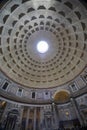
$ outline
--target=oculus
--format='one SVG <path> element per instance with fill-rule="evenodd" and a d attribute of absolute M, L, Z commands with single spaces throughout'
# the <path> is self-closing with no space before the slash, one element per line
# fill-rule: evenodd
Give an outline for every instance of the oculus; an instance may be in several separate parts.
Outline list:
<path fill-rule="evenodd" d="M 43 53 L 47 52 L 49 47 L 47 42 L 45 41 L 42 41 L 38 42 L 37 46 L 37 50 L 39 53 Z"/>

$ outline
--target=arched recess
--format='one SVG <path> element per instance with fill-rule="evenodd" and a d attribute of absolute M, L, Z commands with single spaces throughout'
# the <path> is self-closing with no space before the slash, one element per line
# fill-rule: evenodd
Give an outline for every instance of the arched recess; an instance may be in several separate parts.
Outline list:
<path fill-rule="evenodd" d="M 70 97 L 70 92 L 68 90 L 62 89 L 63 90 L 56 91 L 53 96 L 53 98 L 54 102 L 59 103 L 64 103 L 68 101 L 69 101 Z"/>

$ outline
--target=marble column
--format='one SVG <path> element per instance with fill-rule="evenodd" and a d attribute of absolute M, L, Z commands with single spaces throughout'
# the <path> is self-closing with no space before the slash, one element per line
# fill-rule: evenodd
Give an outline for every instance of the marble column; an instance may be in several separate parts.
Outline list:
<path fill-rule="evenodd" d="M 33 125 L 34 130 L 36 130 L 36 108 L 34 108 L 34 127 Z"/>
<path fill-rule="evenodd" d="M 55 103 L 52 103 L 52 110 L 54 118 L 54 124 L 53 122 L 54 126 L 52 126 L 56 129 L 60 128 L 59 127 L 59 116 L 58 109 Z"/>
<path fill-rule="evenodd" d="M 73 106 L 76 113 L 78 119 L 80 123 L 80 125 L 84 125 L 84 122 L 80 113 L 80 111 L 78 107 L 77 103 L 74 98 L 71 98 L 70 100 Z"/>
<path fill-rule="evenodd" d="M 46 115 L 44 115 L 45 127 L 46 130 L 48 130 L 47 119 L 46 120 Z"/>
<path fill-rule="evenodd" d="M 16 129 L 19 130 L 21 129 L 22 125 L 22 121 L 23 111 L 24 107 L 22 105 L 20 111 L 19 123 L 20 124 L 18 124 Z"/>
<path fill-rule="evenodd" d="M 26 125 L 25 130 L 29 129 L 28 128 L 29 116 L 30 110 L 28 106 L 27 112 L 26 123 Z"/>
<path fill-rule="evenodd" d="M 40 120 L 39 125 L 39 129 L 42 129 L 42 125 L 43 119 L 43 115 L 42 111 L 43 113 L 42 108 L 40 108 Z"/>
<path fill-rule="evenodd" d="M 40 109 L 40 128 L 42 128 L 43 118 L 43 111 L 41 107 Z"/>
<path fill-rule="evenodd" d="M 40 129 L 44 130 L 42 129 L 46 128 L 45 124 L 44 123 L 45 118 L 44 115 L 44 108 L 42 106 L 40 109 Z"/>

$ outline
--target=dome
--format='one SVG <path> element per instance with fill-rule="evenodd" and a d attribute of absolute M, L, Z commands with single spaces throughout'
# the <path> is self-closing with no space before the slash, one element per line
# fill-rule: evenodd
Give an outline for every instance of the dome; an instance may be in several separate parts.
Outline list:
<path fill-rule="evenodd" d="M 56 130 L 65 128 L 65 130 L 74 129 L 77 125 L 82 130 L 83 126 L 87 125 L 87 4 L 85 0 L 1 0 L 0 5 L 0 129 L 11 130 L 52 130 L 50 129 Z"/>
<path fill-rule="evenodd" d="M 86 67 L 87 63 L 87 46 L 86 42 L 87 38 L 86 29 L 86 10 L 84 6 L 78 1 L 72 0 L 71 1 L 65 0 L 64 1 L 60 0 L 48 0 L 44 1 L 40 0 L 36 1 L 26 0 L 21 0 L 13 2 L 13 0 L 12 1 L 7 3 L 3 9 L 2 7 L 0 18 L 0 33 L 1 37 L 0 38 L 0 54 L 1 52 L 0 61 L 0 65 L 1 71 L 5 73 L 10 79 L 19 84 L 29 88 L 52 88 L 57 86 L 57 87 L 65 84 L 69 82 L 79 75 L 84 69 Z M 39 53 L 37 50 L 37 43 L 40 41 L 45 41 L 48 43 L 49 47 L 48 51 L 45 53 Z M 77 9 L 77 7 L 79 3 L 79 7 Z"/>

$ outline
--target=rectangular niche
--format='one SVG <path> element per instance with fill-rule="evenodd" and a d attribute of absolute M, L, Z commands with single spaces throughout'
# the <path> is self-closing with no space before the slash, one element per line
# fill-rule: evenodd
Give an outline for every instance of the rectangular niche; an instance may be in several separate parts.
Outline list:
<path fill-rule="evenodd" d="M 5 80 L 3 84 L 2 85 L 2 89 L 6 91 L 10 83 L 9 81 Z"/>
<path fill-rule="evenodd" d="M 32 99 L 35 99 L 35 92 L 32 92 Z"/>
<path fill-rule="evenodd" d="M 69 85 L 69 86 L 73 93 L 74 92 L 78 90 L 77 84 L 74 82 Z"/>
<path fill-rule="evenodd" d="M 23 90 L 24 89 L 19 88 L 16 95 L 20 97 L 22 96 Z"/>

